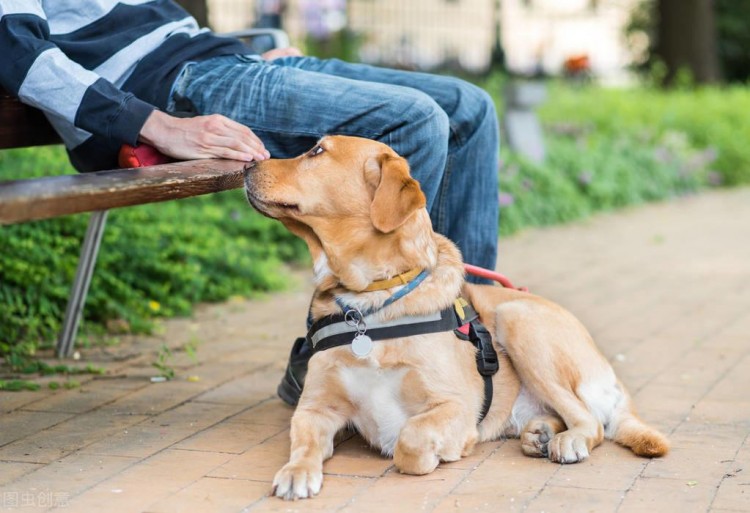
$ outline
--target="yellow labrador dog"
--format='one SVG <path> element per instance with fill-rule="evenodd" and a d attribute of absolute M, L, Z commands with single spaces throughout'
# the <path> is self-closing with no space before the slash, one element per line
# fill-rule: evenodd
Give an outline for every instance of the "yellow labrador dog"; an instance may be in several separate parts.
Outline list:
<path fill-rule="evenodd" d="M 561 307 L 538 296 L 496 286 L 465 284 L 461 256 L 454 244 L 432 230 L 423 195 L 405 160 L 384 144 L 359 138 L 335 136 L 325 137 L 311 150 L 298 158 L 250 164 L 244 178 L 249 203 L 266 215 L 280 220 L 308 244 L 314 263 L 315 291 L 311 309 L 315 325 L 325 325 L 307 338 L 331 348 L 316 351 L 310 360 L 304 390 L 291 422 L 291 460 L 275 474 L 273 494 L 288 500 L 316 496 L 323 485 L 322 463 L 332 455 L 334 435 L 349 423 L 372 445 L 392 457 L 401 473 L 428 474 L 441 462 L 455 461 L 471 453 L 475 443 L 502 437 L 520 437 L 523 453 L 561 463 L 581 462 L 607 437 L 645 457 L 662 456 L 668 452 L 667 438 L 638 419 L 626 390 L 579 321 Z M 480 423 L 487 391 L 485 377 L 478 372 L 478 346 L 460 338 L 452 329 L 422 333 L 413 325 L 441 318 L 441 312 L 461 310 L 461 296 L 474 306 L 497 354 L 497 372 L 489 379 L 495 394 Z M 378 329 L 386 330 L 379 340 L 374 335 Z"/>

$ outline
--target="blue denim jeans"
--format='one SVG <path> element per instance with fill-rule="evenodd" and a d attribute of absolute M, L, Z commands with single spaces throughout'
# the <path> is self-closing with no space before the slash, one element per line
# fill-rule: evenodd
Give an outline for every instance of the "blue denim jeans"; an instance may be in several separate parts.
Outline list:
<path fill-rule="evenodd" d="M 427 200 L 427 206 L 435 230 L 445 235 L 458 245 L 466 262 L 492 269 L 496 265 L 498 230 L 498 122 L 492 98 L 482 89 L 455 78 L 305 57 L 289 57 L 266 62 L 254 56 L 232 55 L 186 64 L 173 86 L 168 110 L 206 114 L 219 113 L 246 125 L 262 140 L 272 157 L 287 158 L 299 155 L 310 148 L 324 135 L 352 135 L 378 140 L 388 145 L 408 160 L 413 177 L 419 181 Z"/>

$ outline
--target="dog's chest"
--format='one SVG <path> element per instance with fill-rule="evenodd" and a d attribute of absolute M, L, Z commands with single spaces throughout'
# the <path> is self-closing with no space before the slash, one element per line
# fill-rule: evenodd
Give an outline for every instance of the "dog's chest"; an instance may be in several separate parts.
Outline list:
<path fill-rule="evenodd" d="M 409 417 L 402 398 L 401 389 L 404 377 L 407 372 L 405 368 L 390 369 L 357 367 L 359 368 L 340 368 L 340 377 L 352 403 L 356 405 L 357 411 L 352 420 L 360 432 L 372 445 L 380 447 L 384 454 L 392 455 L 401 429 Z"/>

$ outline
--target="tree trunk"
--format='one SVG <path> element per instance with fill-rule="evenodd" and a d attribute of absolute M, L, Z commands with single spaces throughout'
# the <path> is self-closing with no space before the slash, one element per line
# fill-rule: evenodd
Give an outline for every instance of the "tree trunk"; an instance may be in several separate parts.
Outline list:
<path fill-rule="evenodd" d="M 667 67 L 667 83 L 672 83 L 679 70 L 683 68 L 689 70 L 697 83 L 715 83 L 721 79 L 717 50 L 717 43 L 713 0 L 657 0 L 657 14 L 658 20 L 656 54 L 663 60 Z"/>
<path fill-rule="evenodd" d="M 206 0 L 176 0 L 178 4 L 179 4 L 184 8 L 194 17 L 195 17 L 200 27 L 208 27 L 208 12 Z"/>

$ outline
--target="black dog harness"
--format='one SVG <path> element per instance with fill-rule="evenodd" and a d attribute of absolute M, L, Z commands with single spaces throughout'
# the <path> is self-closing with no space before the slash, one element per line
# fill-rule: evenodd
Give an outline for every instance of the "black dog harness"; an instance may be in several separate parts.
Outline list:
<path fill-rule="evenodd" d="M 385 322 L 380 322 L 374 318 L 374 314 L 364 315 L 358 310 L 350 308 L 343 314 L 336 314 L 322 318 L 312 324 L 306 338 L 314 352 L 351 344 L 354 352 L 359 356 L 366 356 L 371 349 L 372 341 L 385 340 L 409 336 L 452 331 L 461 339 L 468 341 L 476 348 L 476 362 L 478 371 L 484 380 L 484 400 L 479 423 L 484 419 L 490 408 L 493 396 L 492 376 L 497 373 L 499 367 L 497 354 L 492 344 L 491 335 L 481 322 L 475 309 L 460 297 L 452 307 L 430 314 L 419 316 L 408 316 Z"/>

